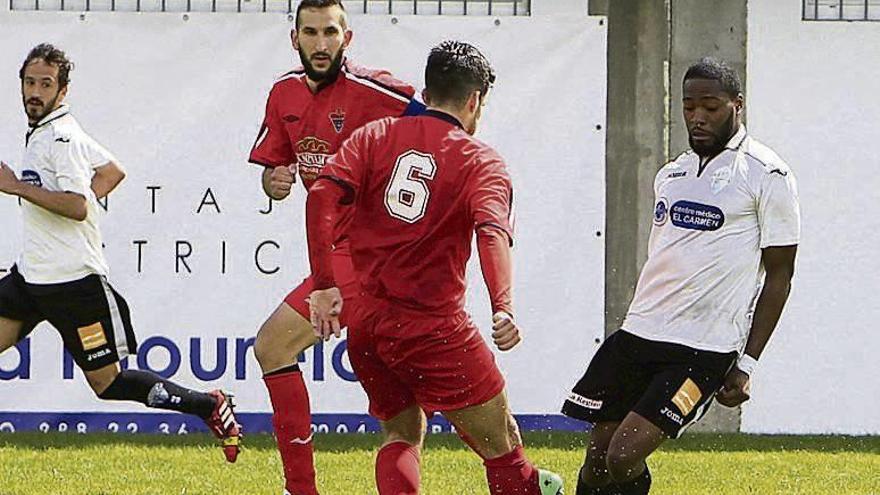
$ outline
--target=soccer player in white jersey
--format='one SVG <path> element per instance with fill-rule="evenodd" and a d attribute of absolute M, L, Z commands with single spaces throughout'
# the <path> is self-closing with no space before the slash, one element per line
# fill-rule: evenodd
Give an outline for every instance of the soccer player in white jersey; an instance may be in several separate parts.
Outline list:
<path fill-rule="evenodd" d="M 0 282 L 0 354 L 22 340 L 42 321 L 48 321 L 59 331 L 65 347 L 84 373 L 91 388 L 100 399 L 137 401 L 151 407 L 193 414 L 202 418 L 221 442 L 227 461 L 234 462 L 238 454 L 240 430 L 227 395 L 217 390 L 207 393 L 190 390 L 146 371 L 121 369 L 120 360 L 137 350 L 127 302 L 107 283 L 108 267 L 103 255 L 101 235 L 98 226 L 98 199 L 108 195 L 126 175 L 110 153 L 84 132 L 63 102 L 68 90 L 69 74 L 72 67 L 64 52 L 48 44 L 40 44 L 29 53 L 19 72 L 22 98 L 29 125 L 20 180 L 5 163 L 0 162 L 0 192 L 20 198 L 23 217 L 23 248 L 17 263 Z"/>
<path fill-rule="evenodd" d="M 683 81 L 684 115 L 691 148 L 659 171 L 653 184 L 656 200 L 648 256 L 623 326 L 603 343 L 562 408 L 566 415 L 593 423 L 585 461 L 580 471 L 576 495 L 647 495 L 652 481 L 645 459 L 668 438 L 675 438 L 705 413 L 713 398 L 731 408 L 749 399 L 749 379 L 779 319 L 789 293 L 801 228 L 796 182 L 791 170 L 776 153 L 750 136 L 741 122 L 744 99 L 738 74 L 723 62 L 708 58 L 688 68 Z"/>

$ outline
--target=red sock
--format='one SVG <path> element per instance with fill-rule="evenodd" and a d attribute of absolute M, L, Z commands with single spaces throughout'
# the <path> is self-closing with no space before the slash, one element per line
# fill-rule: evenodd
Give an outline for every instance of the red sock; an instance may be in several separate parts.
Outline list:
<path fill-rule="evenodd" d="M 529 462 L 524 453 L 522 446 L 517 446 L 513 451 L 503 456 L 492 459 L 484 460 L 490 492 L 493 495 L 541 495 L 538 477 L 538 470 Z"/>
<path fill-rule="evenodd" d="M 317 495 L 313 457 L 309 396 L 300 371 L 294 371 L 263 377 L 269 392 L 274 413 L 272 420 L 276 438 L 283 466 L 286 483 L 285 488 L 293 495 Z"/>
<path fill-rule="evenodd" d="M 420 483 L 419 447 L 411 445 L 405 442 L 398 441 L 386 445 L 379 451 L 376 462 L 376 478 L 379 495 L 418 495 Z"/>

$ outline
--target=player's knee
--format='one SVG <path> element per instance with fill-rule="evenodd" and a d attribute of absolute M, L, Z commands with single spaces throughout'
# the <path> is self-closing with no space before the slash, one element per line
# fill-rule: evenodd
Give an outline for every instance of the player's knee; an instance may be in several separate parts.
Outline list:
<path fill-rule="evenodd" d="M 254 344 L 254 354 L 262 370 L 266 372 L 290 365 L 295 360 L 298 353 L 291 349 L 290 342 L 286 342 L 284 338 L 284 334 L 279 332 L 274 329 L 270 319 L 261 328 L 256 337 Z"/>
<path fill-rule="evenodd" d="M 424 424 L 420 424 L 419 427 L 406 432 L 402 436 L 401 434 L 400 440 L 408 443 L 412 445 L 420 446 L 423 444 L 425 437 L 425 430 L 426 426 Z"/>
<path fill-rule="evenodd" d="M 279 321 L 274 314 L 261 327 L 256 336 L 254 346 L 254 354 L 262 370 L 267 372 L 293 364 L 299 354 L 311 347 L 317 340 L 312 331 L 309 323 L 304 321 Z"/>
<path fill-rule="evenodd" d="M 4 336 L 0 333 L 0 354 L 7 350 L 16 344 L 15 338 L 11 336 Z"/>
<path fill-rule="evenodd" d="M 86 379 L 90 387 L 98 398 L 107 399 L 104 395 L 107 390 L 119 374 L 119 371 L 115 364 L 110 367 L 106 367 L 98 370 L 85 372 Z"/>
<path fill-rule="evenodd" d="M 508 436 L 510 443 L 515 446 L 518 445 L 522 445 L 523 443 L 520 431 L 518 424 L 512 414 L 508 414 L 508 425 L 507 423 Z"/>
<path fill-rule="evenodd" d="M 382 424 L 384 435 L 384 444 L 388 444 L 396 442 L 402 442 L 416 446 L 421 446 L 424 440 L 425 432 L 427 425 L 427 421 L 420 408 L 414 406 L 401 413 L 392 420 Z"/>
<path fill-rule="evenodd" d="M 607 459 L 607 453 L 605 450 L 601 450 L 595 447 L 588 448 L 585 465 L 588 469 L 585 470 L 585 474 L 592 476 L 608 476 Z"/>
<path fill-rule="evenodd" d="M 254 344 L 254 355 L 259 364 L 264 371 L 270 368 L 274 365 L 273 358 L 275 354 L 271 341 L 272 339 L 268 337 L 267 323 L 263 324 L 256 336 Z"/>
<path fill-rule="evenodd" d="M 484 444 L 481 449 L 482 451 L 478 453 L 485 459 L 495 459 L 504 456 L 513 452 L 516 446 L 506 439 L 502 440 L 491 441 Z"/>
<path fill-rule="evenodd" d="M 472 435 L 466 438 L 471 447 L 484 459 L 493 459 L 504 456 L 512 452 L 522 442 L 518 442 L 511 435 L 498 432 L 487 431 L 482 435 Z"/>
<path fill-rule="evenodd" d="M 424 435 L 420 433 L 409 431 L 411 432 L 390 432 L 386 433 L 385 440 L 382 444 L 387 445 L 392 443 L 401 442 L 421 448 L 424 439 Z"/>
<path fill-rule="evenodd" d="M 423 422 L 414 419 L 411 423 L 403 424 L 399 423 L 390 428 L 386 428 L 385 433 L 385 439 L 384 444 L 388 444 L 397 442 L 401 442 L 420 447 L 424 441 L 425 431 L 425 426 Z"/>
<path fill-rule="evenodd" d="M 579 473 L 579 480 L 590 486 L 603 486 L 612 481 L 603 457 L 600 461 L 600 463 L 583 465 Z"/>
<path fill-rule="evenodd" d="M 293 355 L 297 355 L 305 351 L 313 346 L 318 342 L 318 338 L 315 335 L 311 324 L 307 322 L 302 324 L 305 320 L 302 320 L 293 330 L 291 334 L 290 346 L 290 350 Z"/>
<path fill-rule="evenodd" d="M 645 460 L 633 453 L 627 453 L 625 449 L 616 449 L 615 451 L 606 453 L 605 458 L 605 463 L 608 474 L 614 482 L 619 483 L 628 481 L 635 477 L 639 468 Z"/>
<path fill-rule="evenodd" d="M 17 343 L 20 339 L 20 335 L 22 327 L 22 322 L 0 317 L 0 353 L 2 353 Z"/>

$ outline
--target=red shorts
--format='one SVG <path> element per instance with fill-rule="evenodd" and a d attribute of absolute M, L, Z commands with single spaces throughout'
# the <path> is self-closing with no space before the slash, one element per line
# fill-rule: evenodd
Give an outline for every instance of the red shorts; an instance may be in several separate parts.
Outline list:
<path fill-rule="evenodd" d="M 369 413 L 383 422 L 392 419 L 414 404 L 418 404 L 429 416 L 436 412 L 453 411 L 485 403 L 503 391 L 505 384 L 492 352 L 469 317 L 464 311 L 452 316 L 432 316 L 402 308 L 362 293 L 351 306 L 354 330 L 348 333 L 348 352 L 350 361 L 370 401 Z"/>
<path fill-rule="evenodd" d="M 357 278 L 355 274 L 349 249 L 346 244 L 335 249 L 332 254 L 332 266 L 336 283 L 342 294 L 344 303 L 340 322 L 344 327 L 350 319 L 345 316 L 351 313 L 346 306 L 360 293 Z M 309 275 L 300 285 L 295 288 L 285 297 L 284 302 L 307 320 L 310 320 L 310 311 L 308 297 L 314 289 L 313 279 Z"/>

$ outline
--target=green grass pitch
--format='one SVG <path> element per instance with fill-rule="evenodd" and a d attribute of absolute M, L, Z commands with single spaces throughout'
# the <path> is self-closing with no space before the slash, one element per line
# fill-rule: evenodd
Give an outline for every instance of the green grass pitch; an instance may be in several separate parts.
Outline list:
<path fill-rule="evenodd" d="M 208 436 L 91 435 L 18 433 L 0 435 L 0 495 L 210 495 L 281 495 L 281 467 L 270 435 L 246 436 L 246 448 L 235 465 L 226 465 L 219 450 Z M 880 437 L 822 437 L 688 434 L 681 440 L 667 442 L 649 461 L 655 479 L 651 494 L 708 494 L 712 495 L 773 494 L 839 494 L 880 495 Z M 323 495 L 350 495 L 373 494 L 373 456 L 379 441 L 377 435 L 320 435 L 315 440 L 319 486 Z M 451 435 L 428 436 L 422 464 L 423 495 L 487 494 L 480 461 Z M 568 433 L 532 433 L 526 435 L 527 452 L 536 464 L 564 475 L 569 495 L 574 493 L 574 478 L 583 456 L 585 435 Z"/>

